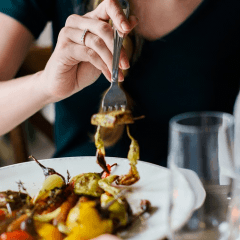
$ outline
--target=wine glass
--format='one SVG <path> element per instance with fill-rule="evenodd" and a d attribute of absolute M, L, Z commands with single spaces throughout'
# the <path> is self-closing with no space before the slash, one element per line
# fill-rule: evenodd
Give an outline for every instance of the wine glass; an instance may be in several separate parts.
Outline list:
<path fill-rule="evenodd" d="M 170 200 L 171 202 L 169 223 L 170 229 L 169 239 L 219 239 L 220 235 L 219 225 L 226 220 L 226 214 L 229 200 L 226 195 L 230 192 L 229 183 L 231 169 L 227 167 L 231 165 L 232 160 L 231 158 L 234 129 L 234 118 L 231 114 L 219 112 L 190 112 L 175 116 L 170 121 L 169 144 L 168 167 L 170 168 L 171 176 L 170 184 L 171 191 Z M 176 211 L 176 206 L 182 203 L 178 203 L 178 190 L 186 191 L 186 201 L 189 201 L 188 208 L 181 215 L 185 215 L 181 220 L 181 224 L 177 223 L 175 219 L 178 215 L 173 211 Z"/>

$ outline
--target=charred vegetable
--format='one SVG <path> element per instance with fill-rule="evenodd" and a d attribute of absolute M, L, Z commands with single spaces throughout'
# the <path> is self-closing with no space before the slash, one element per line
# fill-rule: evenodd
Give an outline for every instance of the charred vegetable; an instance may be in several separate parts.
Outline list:
<path fill-rule="evenodd" d="M 120 192 L 119 191 L 118 189 L 110 185 L 119 178 L 115 175 L 111 175 L 103 179 L 101 179 L 100 174 L 96 173 L 84 173 L 86 174 L 81 174 L 74 177 L 70 182 L 71 185 L 71 182 L 74 186 L 74 192 L 77 194 L 82 195 L 86 195 L 96 197 L 100 197 L 104 192 L 104 191 L 108 192 L 113 195 L 115 195 Z"/>
<path fill-rule="evenodd" d="M 131 143 L 130 148 L 128 154 L 128 158 L 130 162 L 130 169 L 129 173 L 123 176 L 118 180 L 118 184 L 123 185 L 131 185 L 138 181 L 140 178 L 139 174 L 136 167 L 137 163 L 138 158 L 139 160 L 139 147 L 138 143 L 130 134 L 129 130 L 129 126 L 127 126 L 127 131 L 128 135 L 131 140 Z"/>
<path fill-rule="evenodd" d="M 33 215 L 34 217 L 34 211 L 32 211 L 32 212 L 29 217 L 28 215 L 22 222 L 21 220 L 20 229 L 27 232 L 32 236 L 37 236 L 37 232 L 35 227 L 34 220 Z"/>
<path fill-rule="evenodd" d="M 95 143 L 97 150 L 97 162 L 103 169 L 109 175 L 109 171 L 105 159 L 105 152 L 104 143 L 100 135 L 100 128 L 103 127 L 113 128 L 119 124 L 126 124 L 134 122 L 133 116 L 129 110 L 124 111 L 119 109 L 118 111 L 114 111 L 101 113 L 93 115 L 92 120 L 92 125 L 98 125 L 97 130 L 95 136 Z M 131 139 L 131 143 L 129 151 L 127 156 L 130 162 L 130 169 L 128 174 L 124 175 L 119 178 L 117 183 L 120 185 L 131 185 L 138 181 L 140 178 L 136 165 L 139 158 L 139 147 L 138 143 L 130 134 L 129 130 L 129 126 L 127 124 L 127 133 L 130 139 Z"/>
<path fill-rule="evenodd" d="M 97 149 L 97 163 L 101 166 L 103 170 L 107 172 L 108 174 L 110 173 L 105 160 L 105 150 L 103 140 L 101 139 L 100 132 L 100 126 L 98 126 L 95 136 L 95 145 Z"/>
<path fill-rule="evenodd" d="M 27 201 L 30 197 L 29 195 L 25 193 L 8 190 L 9 191 L 1 192 L 0 193 L 0 208 L 8 208 L 6 207 L 10 206 L 11 211 L 18 209 L 19 209 L 24 205 L 25 205 Z"/>
<path fill-rule="evenodd" d="M 130 124 L 134 123 L 134 120 L 131 111 L 127 110 L 123 111 L 124 110 L 119 110 L 115 111 L 107 112 L 102 113 L 94 114 L 91 119 L 91 123 L 94 125 L 110 128 L 114 128 L 117 125 L 126 124 Z"/>
<path fill-rule="evenodd" d="M 42 199 L 46 198 L 51 195 L 52 191 L 52 190 L 56 190 L 61 188 L 61 187 L 65 185 L 65 180 L 64 182 L 63 178 L 56 174 L 53 174 L 46 178 L 45 181 L 44 181 L 41 189 L 35 197 L 34 196 L 33 203 Z"/>
<path fill-rule="evenodd" d="M 69 184 L 73 183 L 74 185 L 74 192 L 77 194 L 87 195 L 97 197 L 101 196 L 101 195 L 103 192 L 103 190 L 99 187 L 98 182 L 101 178 L 100 178 L 99 174 L 95 173 L 84 173 L 86 174 L 81 174 L 74 177 L 72 179 Z"/>
<path fill-rule="evenodd" d="M 129 217 L 126 204 L 127 202 L 123 197 L 117 200 L 121 200 L 119 201 L 115 201 L 110 205 L 108 209 L 110 212 L 110 219 L 117 221 L 118 225 L 125 226 L 126 226 L 129 221 Z M 101 205 L 103 208 L 107 206 L 107 204 L 114 200 L 115 199 L 113 196 L 109 196 L 109 195 L 105 193 L 101 195 Z"/>
<path fill-rule="evenodd" d="M 58 224 L 63 223 L 65 223 L 70 210 L 74 207 L 77 202 L 78 198 L 78 196 L 73 193 L 72 193 L 62 205 L 61 205 L 59 214 L 53 219 L 53 225 L 58 226 Z"/>
<path fill-rule="evenodd" d="M 7 209 L 3 208 L 0 208 L 0 221 L 1 221 L 5 220 L 8 212 Z"/>
<path fill-rule="evenodd" d="M 52 168 L 48 168 L 41 164 L 36 158 L 31 155 L 31 156 L 28 157 L 31 158 L 41 167 L 46 178 L 51 175 L 55 174 L 60 176 L 64 181 L 65 183 L 65 178 L 60 174 L 53 169 Z"/>

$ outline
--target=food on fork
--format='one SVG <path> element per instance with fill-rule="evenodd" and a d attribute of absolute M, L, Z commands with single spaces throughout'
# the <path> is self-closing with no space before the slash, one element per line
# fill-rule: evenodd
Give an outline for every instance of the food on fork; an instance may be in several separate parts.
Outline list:
<path fill-rule="evenodd" d="M 130 163 L 130 168 L 129 173 L 118 178 L 117 183 L 117 184 L 124 185 L 131 185 L 138 181 L 140 178 L 136 165 L 137 165 L 137 161 L 139 158 L 139 147 L 138 143 L 130 134 L 129 126 L 127 124 L 127 131 L 128 135 L 131 140 L 131 142 L 127 158 L 129 159 Z M 107 172 L 109 171 L 108 170 L 105 159 L 105 152 L 104 143 L 100 135 L 100 129 L 103 124 L 100 123 L 97 128 L 97 130 L 95 136 L 95 143 L 97 150 L 97 163 Z M 102 118 L 104 123 L 105 119 L 103 118 Z M 106 116 L 109 113 L 105 113 Z M 115 111 L 111 112 L 112 113 Z"/>
<path fill-rule="evenodd" d="M 110 128 L 114 128 L 117 125 L 126 124 L 130 124 L 134 123 L 134 119 L 132 115 L 131 111 L 127 110 L 123 111 L 124 110 L 115 110 L 117 111 L 106 112 L 95 114 L 93 115 L 91 119 L 91 123 L 94 125 Z"/>

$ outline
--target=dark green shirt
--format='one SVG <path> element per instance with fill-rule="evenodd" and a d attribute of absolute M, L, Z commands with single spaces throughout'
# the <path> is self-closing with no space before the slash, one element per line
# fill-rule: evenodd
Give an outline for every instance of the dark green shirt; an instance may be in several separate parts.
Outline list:
<path fill-rule="evenodd" d="M 135 116 L 145 115 L 145 119 L 137 121 L 132 125 L 130 130 L 133 136 L 138 140 L 140 147 L 140 159 L 165 166 L 167 157 L 168 131 L 168 123 L 171 117 L 177 114 L 190 111 L 222 111 L 232 113 L 234 102 L 239 89 L 240 67 L 240 0 L 205 0 L 189 18 L 173 31 L 161 39 L 154 41 L 145 41 L 141 56 L 135 65 L 130 68 L 130 72 L 124 83 L 125 87 L 136 102 Z M 96 150 L 92 137 L 95 132 L 95 127 L 90 124 L 91 115 L 97 112 L 100 104 L 101 95 L 105 89 L 109 87 L 109 83 L 102 75 L 94 84 L 80 92 L 56 104 L 56 121 L 55 125 L 56 149 L 55 157 L 74 156 L 87 156 L 95 155 Z M 73 13 L 72 0 L 5 0 L 0 2 L 0 10 L 23 23 L 33 34 L 37 38 L 48 20 L 53 22 L 53 41 L 55 46 L 59 31 L 63 27 L 68 16 Z M 106 149 L 106 156 L 126 157 L 130 142 L 125 133 L 120 141 L 113 147 Z M 83 0 L 74 0 L 79 2 L 81 15 L 85 12 Z"/>

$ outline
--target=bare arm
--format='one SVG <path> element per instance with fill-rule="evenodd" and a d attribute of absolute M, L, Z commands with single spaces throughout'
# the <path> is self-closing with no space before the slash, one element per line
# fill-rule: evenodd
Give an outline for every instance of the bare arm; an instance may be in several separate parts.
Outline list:
<path fill-rule="evenodd" d="M 22 63 L 33 41 L 33 36 L 24 26 L 12 18 L 4 14 L 0 13 L 0 23 L 1 27 L 0 42 L 0 114 L 0 135 L 4 134 L 6 133 L 32 115 L 39 110 L 46 104 L 48 103 L 47 100 L 40 91 L 41 88 L 38 88 L 38 79 L 41 72 L 36 74 L 12 80 Z"/>

